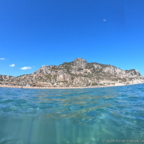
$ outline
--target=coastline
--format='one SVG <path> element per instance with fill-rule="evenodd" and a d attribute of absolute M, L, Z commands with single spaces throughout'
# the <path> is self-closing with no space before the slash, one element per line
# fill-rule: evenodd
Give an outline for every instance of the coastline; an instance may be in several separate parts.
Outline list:
<path fill-rule="evenodd" d="M 120 85 L 116 85 L 102 86 L 95 86 L 81 87 L 35 87 L 29 86 L 31 87 L 23 86 L 12 86 L 4 85 L 0 85 L 0 87 L 7 88 L 13 88 L 28 89 L 78 89 L 93 88 L 99 88 L 112 87 L 123 86 L 134 85 L 138 85 L 136 84 L 127 84 L 129 85 L 122 84 L 118 84 Z M 137 83 L 140 84 L 144 84 L 142 83 Z"/>

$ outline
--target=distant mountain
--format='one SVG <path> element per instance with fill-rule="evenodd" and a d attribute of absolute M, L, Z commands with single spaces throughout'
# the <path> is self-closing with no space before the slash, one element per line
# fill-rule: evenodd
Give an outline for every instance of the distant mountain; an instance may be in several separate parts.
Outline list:
<path fill-rule="evenodd" d="M 35 86 L 39 86 L 46 87 L 44 86 L 53 87 L 73 87 L 100 86 L 121 85 L 133 84 L 137 84 L 144 83 L 144 79 L 138 71 L 134 69 L 128 70 L 121 70 L 121 69 L 111 65 L 108 65 L 96 63 L 89 63 L 85 60 L 81 58 L 78 58 L 71 62 L 66 62 L 58 66 L 53 65 L 49 66 L 43 66 L 32 74 L 26 75 L 22 75 L 17 77 L 0 75 L 0 82 L 1 84 L 10 85 L 22 85 L 26 86 L 27 85 Z"/>

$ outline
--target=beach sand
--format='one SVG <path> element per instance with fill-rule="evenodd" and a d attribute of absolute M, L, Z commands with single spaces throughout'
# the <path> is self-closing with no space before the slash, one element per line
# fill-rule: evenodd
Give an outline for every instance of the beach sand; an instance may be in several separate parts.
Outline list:
<path fill-rule="evenodd" d="M 102 86 L 95 86 L 81 87 L 35 87 L 29 86 L 31 87 L 23 86 L 12 86 L 4 85 L 0 85 L 0 87 L 11 88 L 18 88 L 31 89 L 78 89 L 91 88 L 96 88 L 109 87 L 122 86 L 127 86 L 123 84 L 118 84 L 120 85 L 116 85 Z M 133 85 L 135 84 L 130 84 Z"/>

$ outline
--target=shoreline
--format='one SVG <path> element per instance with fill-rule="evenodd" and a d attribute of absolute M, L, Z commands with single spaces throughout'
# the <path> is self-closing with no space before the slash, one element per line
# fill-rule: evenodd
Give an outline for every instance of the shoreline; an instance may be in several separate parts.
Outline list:
<path fill-rule="evenodd" d="M 101 88 L 112 87 L 123 86 L 127 86 L 129 85 L 121 84 L 120 85 L 116 85 L 102 86 L 95 86 L 81 87 L 35 87 L 29 86 L 31 87 L 23 86 L 12 86 L 4 85 L 0 85 L 0 87 L 7 88 L 13 88 L 28 89 L 78 89 L 93 88 Z M 128 84 L 131 85 L 138 85 L 136 84 Z M 137 83 L 140 84 L 144 84 L 144 83 Z"/>

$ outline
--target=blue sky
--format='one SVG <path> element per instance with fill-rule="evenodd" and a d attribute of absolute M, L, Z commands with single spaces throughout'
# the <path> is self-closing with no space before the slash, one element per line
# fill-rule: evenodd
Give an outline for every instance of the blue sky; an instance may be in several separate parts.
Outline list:
<path fill-rule="evenodd" d="M 85 59 L 89 62 L 95 62 L 114 65 L 124 70 L 127 69 L 137 69 L 144 77 L 144 8 L 144 0 L 71 0 L 1 0 L 0 3 L 0 74 L 17 76 L 19 75 L 32 73 L 43 65 L 58 65 L 64 62 L 68 62 L 72 61 L 76 58 L 80 57 Z"/>

